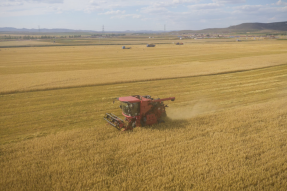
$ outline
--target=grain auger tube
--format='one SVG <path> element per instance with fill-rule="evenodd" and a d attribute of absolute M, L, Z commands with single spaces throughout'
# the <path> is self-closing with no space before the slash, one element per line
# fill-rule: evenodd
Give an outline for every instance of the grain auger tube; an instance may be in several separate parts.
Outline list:
<path fill-rule="evenodd" d="M 176 97 L 172 97 L 161 99 L 160 98 L 154 99 L 149 96 L 145 96 L 136 95 L 132 96 L 115 98 L 120 101 L 120 108 L 122 109 L 122 113 L 125 118 L 125 121 L 115 115 L 111 113 L 106 113 L 104 119 L 111 125 L 122 131 L 131 130 L 136 127 L 142 127 L 148 125 L 154 125 L 152 124 L 163 122 L 162 117 L 165 117 L 166 115 L 165 107 L 169 107 L 166 105 L 164 105 L 163 101 L 167 101 L 169 100 L 174 101 Z"/>

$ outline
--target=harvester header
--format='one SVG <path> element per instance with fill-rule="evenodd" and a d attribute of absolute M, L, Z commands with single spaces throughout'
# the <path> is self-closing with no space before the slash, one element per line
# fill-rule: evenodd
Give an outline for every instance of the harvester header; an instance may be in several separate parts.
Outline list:
<path fill-rule="evenodd" d="M 172 97 L 161 99 L 160 98 L 154 99 L 150 96 L 146 96 L 134 95 L 135 96 L 130 96 L 115 98 L 121 102 L 120 107 L 122 109 L 122 113 L 125 118 L 125 121 L 111 113 L 106 113 L 104 119 L 111 125 L 115 127 L 120 130 L 131 130 L 136 127 L 142 127 L 146 125 L 154 125 L 152 124 L 163 122 L 162 117 L 165 117 L 166 115 L 165 107 L 169 107 L 166 105 L 164 105 L 163 101 L 167 101 L 169 100 L 174 101 L 176 97 Z"/>

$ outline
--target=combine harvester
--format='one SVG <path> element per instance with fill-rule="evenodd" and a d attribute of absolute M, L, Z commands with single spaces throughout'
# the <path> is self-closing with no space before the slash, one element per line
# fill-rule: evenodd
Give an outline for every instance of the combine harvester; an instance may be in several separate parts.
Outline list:
<path fill-rule="evenodd" d="M 131 49 L 131 47 L 128 47 L 122 46 L 122 49 Z"/>
<path fill-rule="evenodd" d="M 183 45 L 183 43 L 177 42 L 176 45 Z"/>
<path fill-rule="evenodd" d="M 131 130 L 136 127 L 142 127 L 146 125 L 152 125 L 156 123 L 165 122 L 161 118 L 166 116 L 165 107 L 169 107 L 162 102 L 169 100 L 174 101 L 176 97 L 172 97 L 161 99 L 160 98 L 156 99 L 151 98 L 151 96 L 146 96 L 134 95 L 136 96 L 131 96 L 115 98 L 121 102 L 120 108 L 122 109 L 122 113 L 125 118 L 125 121 L 115 115 L 111 113 L 106 113 L 104 119 L 111 125 L 122 131 Z"/>
<path fill-rule="evenodd" d="M 155 44 L 147 44 L 146 48 L 147 47 L 155 47 Z"/>

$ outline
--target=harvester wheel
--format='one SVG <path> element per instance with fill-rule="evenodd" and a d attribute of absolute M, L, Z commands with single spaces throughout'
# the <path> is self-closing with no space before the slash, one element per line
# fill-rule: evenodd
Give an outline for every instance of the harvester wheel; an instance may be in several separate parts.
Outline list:
<path fill-rule="evenodd" d="M 146 123 L 147 120 L 145 116 L 144 116 L 141 121 L 141 127 L 144 127 Z"/>

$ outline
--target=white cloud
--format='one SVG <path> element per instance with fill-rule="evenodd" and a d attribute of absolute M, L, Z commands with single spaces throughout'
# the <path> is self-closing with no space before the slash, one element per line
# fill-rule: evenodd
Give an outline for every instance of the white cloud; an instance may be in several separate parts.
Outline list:
<path fill-rule="evenodd" d="M 217 3 L 230 4 L 244 3 L 247 1 L 245 0 L 213 0 L 214 3 Z"/>
<path fill-rule="evenodd" d="M 167 0 L 169 1 L 160 1 L 158 2 L 154 1 L 148 4 L 147 5 L 147 6 L 152 7 L 167 7 L 180 5 L 185 4 L 197 3 L 201 1 L 202 0 L 171 0 L 173 1 Z"/>
<path fill-rule="evenodd" d="M 52 4 L 57 3 L 62 3 L 65 1 L 63 0 L 30 0 L 30 2 L 44 3 L 48 3 Z M 29 0 L 26 1 L 29 2 Z"/>
<path fill-rule="evenodd" d="M 286 17 L 287 7 L 282 7 L 266 5 L 246 5 L 242 6 L 234 7 L 233 10 L 234 10 L 231 15 L 233 15 L 235 19 L 238 19 L 237 24 L 239 23 L 248 22 L 264 22 L 262 23 L 271 22 L 278 22 L 286 20 Z"/>
<path fill-rule="evenodd" d="M 187 6 L 191 9 L 199 10 L 202 9 L 216 9 L 220 7 L 221 7 L 223 6 L 218 3 L 209 3 L 207 4 L 200 4 Z"/>
<path fill-rule="evenodd" d="M 106 1 L 100 1 L 90 0 L 89 3 L 91 5 L 98 6 L 106 3 Z"/>
<path fill-rule="evenodd" d="M 281 5 L 286 6 L 287 4 L 286 2 L 282 2 L 282 0 L 280 0 L 275 4 L 277 5 Z"/>
<path fill-rule="evenodd" d="M 122 15 L 117 15 L 110 17 L 112 18 L 116 18 L 120 19 L 129 18 L 137 19 L 141 18 L 141 15 L 135 14 L 124 14 Z"/>
<path fill-rule="evenodd" d="M 13 6 L 14 4 L 14 6 L 21 5 L 25 3 L 40 3 L 53 4 L 64 3 L 64 0 L 2 0 L 0 3 L 0 5 L 4 4 L 8 4 Z"/>
<path fill-rule="evenodd" d="M 80 17 L 88 21 L 93 20 L 97 20 L 106 24 L 115 25 L 119 24 L 113 19 L 122 19 L 121 22 L 127 22 L 126 26 L 133 28 L 131 21 L 141 26 L 145 23 L 148 26 L 158 27 L 164 23 L 168 23 L 168 29 L 198 29 L 208 27 L 223 27 L 236 24 L 243 22 L 268 22 L 268 20 L 277 21 L 286 20 L 287 5 L 286 0 L 277 0 L 272 4 L 267 5 L 258 1 L 258 5 L 252 5 L 250 1 L 242 0 L 144 0 L 80 0 L 0 0 L 0 19 L 14 17 L 22 23 L 23 16 L 30 15 L 44 15 L 48 17 L 53 14 L 70 14 L 76 13 Z M 63 17 L 63 20 L 70 20 L 73 24 L 76 19 L 72 20 L 72 15 L 68 17 Z M 137 22 L 136 19 L 141 19 L 142 22 Z M 83 21 L 78 25 L 84 26 Z"/>
<path fill-rule="evenodd" d="M 33 15 L 41 15 L 52 14 L 54 13 L 59 14 L 66 11 L 75 11 L 84 10 L 85 6 L 79 2 L 75 0 L 69 0 L 69 2 L 61 0 L 12 0 L 0 0 L 0 17 L 17 17 Z M 21 20 L 21 18 L 18 19 Z"/>
<path fill-rule="evenodd" d="M 170 3 L 173 4 L 180 4 L 193 3 L 197 3 L 201 1 L 202 0 L 174 0 Z"/>
<path fill-rule="evenodd" d="M 261 9 L 262 8 L 264 7 L 261 5 L 242 5 L 244 6 L 240 6 L 236 7 L 237 11 L 246 12 L 255 12 Z"/>
<path fill-rule="evenodd" d="M 202 0 L 169 0 L 165 1 L 152 1 L 149 4 L 145 5 L 141 8 L 141 12 L 146 14 L 153 15 L 162 15 L 166 17 L 170 17 L 173 12 L 169 11 L 169 9 L 179 5 L 186 5 L 193 3 L 197 3 L 201 1 Z"/>
<path fill-rule="evenodd" d="M 0 2 L 0 7 L 5 7 L 14 6 L 18 6 L 23 5 L 23 2 L 15 2 L 3 1 L 5 2 Z"/>
<path fill-rule="evenodd" d="M 126 12 L 124 11 L 117 10 L 115 11 L 111 10 L 113 11 L 108 11 L 104 13 L 101 13 L 99 14 L 108 15 L 120 14 L 124 14 Z"/>
<path fill-rule="evenodd" d="M 109 18 L 115 19 L 119 19 L 132 18 L 137 19 L 141 18 L 141 15 L 137 14 L 125 14 L 126 11 L 124 10 L 120 11 L 122 10 L 109 10 L 111 11 L 107 11 L 103 13 L 99 13 L 99 15 L 111 15 L 111 17 Z"/>
<path fill-rule="evenodd" d="M 142 8 L 141 12 L 147 14 L 157 14 L 155 15 L 162 14 L 166 14 L 168 11 L 168 9 L 164 7 L 152 6 L 148 6 L 150 7 L 146 7 Z"/>

